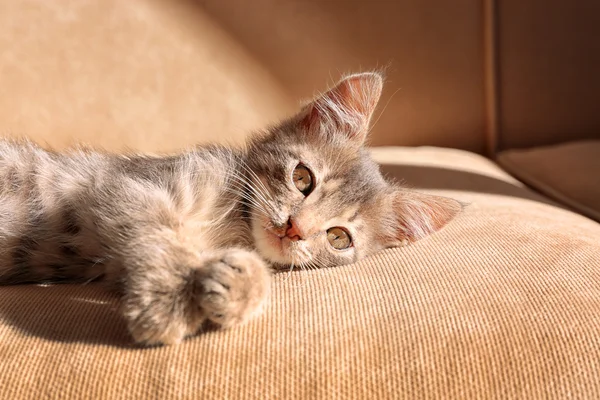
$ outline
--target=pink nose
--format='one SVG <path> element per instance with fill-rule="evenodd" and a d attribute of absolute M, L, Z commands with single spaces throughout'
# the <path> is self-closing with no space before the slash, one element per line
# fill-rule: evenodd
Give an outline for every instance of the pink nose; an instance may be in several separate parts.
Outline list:
<path fill-rule="evenodd" d="M 298 224 L 294 219 L 290 218 L 288 221 L 288 227 L 286 231 L 286 236 L 292 240 L 292 241 L 296 241 L 301 240 L 304 238 L 304 234 L 300 228 Z"/>

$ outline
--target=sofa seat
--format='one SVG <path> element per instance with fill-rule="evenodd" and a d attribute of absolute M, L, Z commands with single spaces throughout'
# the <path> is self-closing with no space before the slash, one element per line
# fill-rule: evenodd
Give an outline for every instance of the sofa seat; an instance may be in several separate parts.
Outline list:
<path fill-rule="evenodd" d="M 531 191 L 484 157 L 463 151 L 437 148 L 395 148 L 373 148 L 373 153 L 386 173 L 417 189 L 456 198 L 467 204 L 463 212 L 442 231 L 406 247 L 388 250 L 355 264 L 336 268 L 277 274 L 274 279 L 272 300 L 263 315 L 244 326 L 226 331 L 210 331 L 171 347 L 140 348 L 133 346 L 118 311 L 117 298 L 95 285 L 18 286 L 0 287 L 0 399 L 78 398 L 95 399 L 238 398 L 358 399 L 557 398 L 600 398 L 600 224 L 564 208 Z"/>

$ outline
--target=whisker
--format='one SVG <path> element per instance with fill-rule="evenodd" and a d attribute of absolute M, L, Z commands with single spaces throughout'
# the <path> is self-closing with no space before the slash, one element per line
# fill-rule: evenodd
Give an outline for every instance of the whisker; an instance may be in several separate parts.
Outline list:
<path fill-rule="evenodd" d="M 272 195 L 271 197 L 270 193 L 266 187 L 255 172 L 242 160 L 241 166 L 249 173 L 254 176 L 254 177 L 258 183 L 264 190 L 268 196 L 272 201 Z"/>
<path fill-rule="evenodd" d="M 249 174 L 251 174 L 251 178 L 244 175 L 241 175 L 239 171 L 232 171 L 232 176 L 242 181 L 246 185 L 250 187 L 254 192 L 258 193 L 266 200 L 268 200 L 267 197 L 272 200 L 272 198 L 268 190 L 261 181 L 258 177 L 254 171 L 253 171 L 243 162 L 239 165 Z M 260 186 L 256 187 L 252 184 L 252 180 L 253 182 L 252 176 L 254 176 L 257 182 Z"/>
<path fill-rule="evenodd" d="M 290 269 L 287 274 L 286 279 L 285 277 L 284 282 L 288 282 L 286 281 L 291 277 L 294 267 L 294 256 L 295 255 L 291 254 L 291 259 L 292 259 L 290 267 Z"/>
<path fill-rule="evenodd" d="M 240 201 L 249 206 L 251 205 L 257 209 L 261 210 L 268 214 L 271 210 L 266 208 L 263 204 L 258 202 L 255 198 L 249 197 L 247 196 L 243 193 L 231 188 L 226 188 L 225 191 L 232 194 L 239 196 L 241 199 Z"/>
<path fill-rule="evenodd" d="M 240 199 L 238 199 L 239 202 L 245 204 L 243 205 L 252 206 L 258 210 L 260 210 L 264 212 L 266 212 L 271 211 L 267 209 L 261 204 L 256 202 L 254 199 L 241 196 L 238 192 L 228 191 L 229 193 L 234 194 L 240 196 Z"/>
<path fill-rule="evenodd" d="M 266 198 L 262 191 L 258 189 L 249 182 L 245 177 L 241 177 L 235 174 L 230 175 L 230 177 L 236 180 L 231 183 L 232 187 L 245 194 L 239 193 L 239 194 L 247 198 L 248 196 L 245 189 L 249 189 L 253 195 L 252 199 L 261 204 L 265 208 L 271 209 L 271 211 L 274 211 L 272 205 Z"/>

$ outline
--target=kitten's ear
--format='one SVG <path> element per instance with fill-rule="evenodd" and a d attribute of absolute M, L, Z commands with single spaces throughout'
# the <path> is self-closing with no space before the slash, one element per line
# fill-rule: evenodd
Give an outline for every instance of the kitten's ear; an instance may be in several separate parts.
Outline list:
<path fill-rule="evenodd" d="M 403 189 L 399 189 L 392 194 L 392 219 L 395 224 L 391 240 L 391 245 L 403 244 L 407 242 L 414 242 L 439 230 L 454 218 L 462 209 L 462 205 L 458 201 L 444 197 L 425 194 L 411 191 Z"/>
<path fill-rule="evenodd" d="M 381 95 L 383 84 L 382 76 L 377 73 L 371 72 L 351 75 L 340 81 L 336 86 L 319 97 L 305 107 L 301 114 L 300 124 L 309 134 L 329 136 L 339 134 L 344 135 L 357 145 L 362 145 L 365 140 L 371 118 Z"/>

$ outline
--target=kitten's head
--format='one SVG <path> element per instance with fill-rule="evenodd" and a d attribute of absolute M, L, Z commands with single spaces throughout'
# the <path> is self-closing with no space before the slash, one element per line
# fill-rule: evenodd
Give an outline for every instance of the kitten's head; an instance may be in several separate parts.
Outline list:
<path fill-rule="evenodd" d="M 383 83 L 378 73 L 364 73 L 346 77 L 333 88 L 305 106 L 299 114 L 251 141 L 247 160 L 252 187 L 249 213 L 255 246 L 264 258 L 276 264 L 303 266 L 307 265 L 324 266 L 347 264 L 387 247 L 393 247 L 417 240 L 439 229 L 455 216 L 461 208 L 459 203 L 450 199 L 417 193 L 386 182 L 382 176 L 377 165 L 369 156 L 364 144 L 372 114 L 380 97 Z"/>

